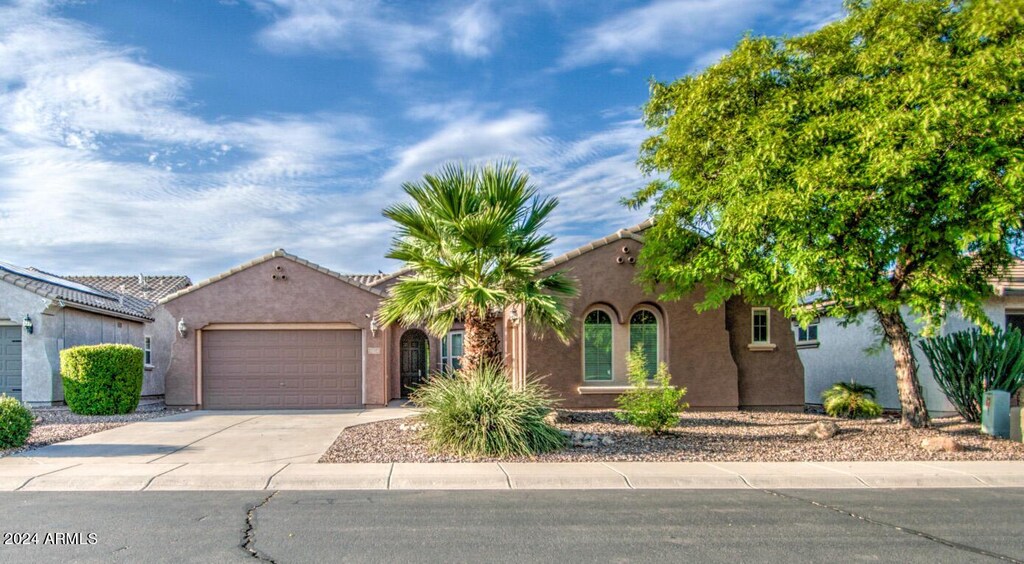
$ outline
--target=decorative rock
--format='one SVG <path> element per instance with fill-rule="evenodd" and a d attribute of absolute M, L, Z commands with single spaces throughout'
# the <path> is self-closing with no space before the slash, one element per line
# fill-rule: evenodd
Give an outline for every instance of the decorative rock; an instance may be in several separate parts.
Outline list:
<path fill-rule="evenodd" d="M 819 421 L 802 427 L 797 430 L 797 435 L 802 437 L 815 438 L 821 440 L 832 438 L 839 433 L 840 429 L 836 423 L 829 421 Z"/>
<path fill-rule="evenodd" d="M 958 452 L 963 450 L 962 445 L 952 438 L 943 436 L 927 437 L 921 443 L 922 448 L 930 452 Z"/>
<path fill-rule="evenodd" d="M 560 418 L 559 414 L 556 410 L 552 410 L 544 417 L 544 421 L 546 424 L 554 426 L 559 422 Z"/>
<path fill-rule="evenodd" d="M 416 422 L 418 423 L 406 424 L 404 423 L 399 426 L 399 430 L 405 432 L 417 432 L 422 430 L 427 427 L 427 422 Z"/>

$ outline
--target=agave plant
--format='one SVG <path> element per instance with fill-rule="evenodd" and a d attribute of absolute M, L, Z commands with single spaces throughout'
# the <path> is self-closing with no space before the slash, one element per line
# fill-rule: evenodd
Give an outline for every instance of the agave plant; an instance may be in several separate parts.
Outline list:
<path fill-rule="evenodd" d="M 1024 386 L 1024 335 L 1018 330 L 1006 331 L 996 328 L 992 333 L 986 334 L 976 329 L 922 340 L 920 345 L 931 367 L 934 378 L 946 396 L 965 420 L 975 422 L 980 420 L 983 397 L 986 390 L 1002 390 L 1014 394 Z"/>
<path fill-rule="evenodd" d="M 874 387 L 850 381 L 852 382 L 837 382 L 822 394 L 824 402 L 824 408 L 827 414 L 834 417 L 846 417 L 850 418 L 867 417 L 876 417 L 882 414 L 882 408 L 875 400 L 877 391 Z"/>

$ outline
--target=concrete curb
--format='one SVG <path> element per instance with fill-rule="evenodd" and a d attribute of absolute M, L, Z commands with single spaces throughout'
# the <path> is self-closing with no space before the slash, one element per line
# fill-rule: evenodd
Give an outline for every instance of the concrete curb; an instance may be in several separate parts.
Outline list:
<path fill-rule="evenodd" d="M 427 463 L 327 464 L 305 463 L 239 464 L 97 462 L 88 464 L 60 463 L 35 464 L 28 462 L 0 464 L 0 491 L 159 491 L 282 490 L 414 490 L 669 489 L 798 489 L 1024 487 L 1024 461 L 986 462 L 817 462 L 749 463 L 737 462 L 481 463 Z"/>

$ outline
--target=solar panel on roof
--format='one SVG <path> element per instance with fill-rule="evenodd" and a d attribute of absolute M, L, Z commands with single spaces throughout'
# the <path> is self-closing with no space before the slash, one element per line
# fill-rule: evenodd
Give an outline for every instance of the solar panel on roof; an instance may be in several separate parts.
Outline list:
<path fill-rule="evenodd" d="M 0 262 L 0 270 L 4 270 L 13 274 L 49 284 L 80 292 L 107 299 L 116 300 L 117 296 L 96 289 L 91 287 L 64 279 L 35 270 L 20 267 L 3 262 Z"/>

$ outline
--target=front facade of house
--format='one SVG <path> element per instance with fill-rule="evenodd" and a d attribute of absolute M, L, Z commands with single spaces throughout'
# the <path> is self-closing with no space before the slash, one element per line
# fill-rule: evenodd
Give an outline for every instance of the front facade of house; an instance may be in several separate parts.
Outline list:
<path fill-rule="evenodd" d="M 34 269 L 0 263 L 0 393 L 17 398 L 32 406 L 47 406 L 61 403 L 64 397 L 60 375 L 60 351 L 74 346 L 113 343 L 133 345 L 145 350 L 150 358 L 154 349 L 148 326 L 152 319 L 148 313 L 155 303 L 128 292 L 118 292 L 102 287 L 116 282 L 117 287 L 123 286 L 126 279 L 138 280 L 137 277 L 87 277 L 89 281 L 73 277 L 56 276 Z M 150 364 L 144 374 L 142 396 L 163 396 L 163 379 L 156 376 Z M 149 279 L 175 289 L 188 281 L 186 277 L 158 277 Z"/>
<path fill-rule="evenodd" d="M 442 366 L 458 367 L 463 335 L 458 326 L 440 340 L 417 327 L 377 326 L 376 313 L 389 288 L 402 274 L 361 276 L 340 274 L 279 250 L 169 296 L 152 312 L 155 338 L 172 343 L 165 363 L 157 362 L 156 371 L 165 381 L 167 405 L 213 409 L 346 408 L 384 405 L 407 394 L 408 389 Z M 643 223 L 554 259 L 545 268 L 567 270 L 580 281 L 581 295 L 570 304 L 579 326 L 575 338 L 567 344 L 552 336 L 535 338 L 519 322 L 521 311 L 506 311 L 498 330 L 514 379 L 540 375 L 568 407 L 610 407 L 626 385 L 624 356 L 634 342 L 643 342 L 653 358 L 668 363 L 674 383 L 688 387 L 687 401 L 695 408 L 719 409 L 803 407 L 803 370 L 785 319 L 771 309 L 751 307 L 737 299 L 717 310 L 697 315 L 692 304 L 701 297 L 663 304 L 633 283 L 635 258 L 642 244 Z"/>
<path fill-rule="evenodd" d="M 806 374 L 806 404 L 822 404 L 821 393 L 837 382 L 854 380 L 859 383 L 875 387 L 878 395 L 877 400 L 884 408 L 898 410 L 900 406 L 892 354 L 887 346 L 880 347 L 881 333 L 874 319 L 867 315 L 860 324 L 843 325 L 838 319 L 824 317 L 804 330 L 794 327 L 797 346 Z M 986 315 L 994 325 L 1008 329 L 1015 328 L 1024 331 L 1024 261 L 1018 260 L 1003 279 L 991 281 L 996 294 L 984 303 L 983 308 Z M 919 366 L 918 375 L 923 396 L 930 413 L 934 416 L 955 415 L 955 409 L 949 402 L 934 379 L 926 357 L 918 345 L 913 349 Z M 954 312 L 945 322 L 939 333 L 943 335 L 974 328 L 976 326 Z M 908 322 L 916 332 L 921 328 L 913 324 L 908 312 L 904 312 Z"/>

